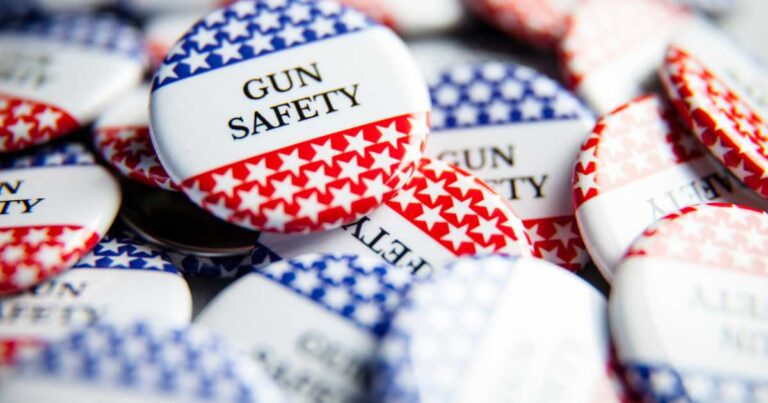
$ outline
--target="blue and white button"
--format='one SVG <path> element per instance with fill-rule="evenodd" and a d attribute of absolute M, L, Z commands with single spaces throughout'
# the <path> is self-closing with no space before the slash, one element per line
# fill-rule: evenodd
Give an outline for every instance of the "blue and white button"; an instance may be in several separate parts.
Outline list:
<path fill-rule="evenodd" d="M 204 309 L 196 320 L 197 324 L 214 330 L 246 350 L 249 355 L 269 373 L 293 401 L 311 402 L 318 401 L 348 402 L 364 400 L 371 363 L 380 337 L 386 332 L 391 317 L 410 285 L 411 275 L 408 270 L 396 268 L 379 260 L 348 255 L 329 255 L 309 254 L 257 269 L 228 288 Z"/>
<path fill-rule="evenodd" d="M 464 258 L 437 273 L 426 282 L 417 285 L 397 313 L 380 349 L 380 361 L 374 391 L 385 402 L 571 402 L 618 401 L 617 392 L 608 373 L 610 343 L 607 325 L 607 310 L 605 298 L 586 282 L 554 265 L 542 260 L 499 256 Z"/>
<path fill-rule="evenodd" d="M 433 104 L 432 117 L 433 134 L 427 143 L 426 154 L 467 170 L 482 179 L 508 200 L 523 221 L 531 238 L 535 252 L 551 262 L 575 271 L 581 269 L 589 260 L 584 244 L 579 234 L 570 197 L 570 185 L 573 166 L 572 161 L 586 135 L 594 126 L 594 116 L 572 95 L 553 80 L 527 67 L 504 63 L 489 62 L 461 65 L 444 70 L 429 86 Z M 542 150 L 546 150 L 546 158 L 541 157 Z"/>
<path fill-rule="evenodd" d="M 70 333 L 62 340 L 48 344 L 40 351 L 27 357 L 22 357 L 14 367 L 4 370 L 0 379 L 0 402 L 7 403 L 17 402 L 38 403 L 55 401 L 63 403 L 104 402 L 134 403 L 187 402 L 277 403 L 285 400 L 268 378 L 239 351 L 223 340 L 200 328 L 164 326 L 147 322 L 135 322 L 128 325 L 103 324 Z"/>

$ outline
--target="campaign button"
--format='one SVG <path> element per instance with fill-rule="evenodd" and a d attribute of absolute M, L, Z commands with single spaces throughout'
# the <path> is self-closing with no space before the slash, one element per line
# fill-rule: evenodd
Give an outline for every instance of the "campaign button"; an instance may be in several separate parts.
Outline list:
<path fill-rule="evenodd" d="M 676 36 L 669 48 L 661 75 L 667 91 L 688 125 L 714 156 L 724 164 L 741 181 L 764 197 L 768 197 L 768 70 L 712 26 L 707 29 L 687 30 Z"/>
<path fill-rule="evenodd" d="M 554 48 L 565 32 L 568 17 L 577 2 L 576 0 L 509 0 L 505 1 L 487 0 L 467 0 L 466 4 L 474 10 L 477 14 L 497 27 L 524 42 L 538 48 L 549 50 Z"/>
<path fill-rule="evenodd" d="M 605 114 L 654 88 L 656 80 L 655 74 L 663 57 L 664 51 L 674 33 L 696 20 L 687 9 L 665 0 L 586 0 L 578 3 L 570 17 L 570 22 L 559 46 L 560 63 L 563 68 L 566 83 L 599 114 Z"/>
<path fill-rule="evenodd" d="M 167 173 L 160 163 L 151 141 L 149 130 L 149 86 L 140 86 L 135 89 L 126 93 L 105 110 L 94 126 L 93 138 L 95 147 L 109 164 L 124 176 L 148 185 L 174 191 L 179 190 L 178 185 L 171 181 Z"/>
<path fill-rule="evenodd" d="M 647 229 L 633 244 L 618 269 L 610 299 L 610 317 L 611 331 L 619 358 L 627 373 L 628 385 L 643 395 L 646 401 L 678 401 L 759 402 L 765 400 L 768 383 L 768 368 L 765 364 L 765 340 L 768 335 L 765 306 L 768 302 L 768 281 L 766 269 L 768 250 L 768 216 L 763 212 L 732 204 L 707 204 L 688 207 L 666 217 Z"/>
<path fill-rule="evenodd" d="M 428 131 L 427 116 L 430 106 L 427 87 L 401 40 L 391 31 L 351 9 L 326 0 L 308 3 L 300 0 L 283 0 L 267 2 L 240 2 L 213 12 L 202 20 L 174 47 L 155 76 L 151 102 L 151 134 L 159 156 L 170 176 L 194 202 L 221 219 L 255 230 L 291 233 L 317 231 L 358 219 L 393 197 L 418 161 Z M 342 205 L 336 204 L 340 192 L 347 197 Z M 354 63 L 346 56 L 355 53 Z"/>
<path fill-rule="evenodd" d="M 61 337 L 74 328 L 93 325 L 102 320 L 124 323 L 137 319 L 154 318 L 169 323 L 182 325 L 191 321 L 192 303 L 189 287 L 169 259 L 161 252 L 132 237 L 112 234 L 104 237 L 92 251 L 66 272 L 37 285 L 26 292 L 0 301 L 0 342 L 13 341 L 28 344 L 41 343 Z"/>
<path fill-rule="evenodd" d="M 430 86 L 433 106 L 432 115 L 432 133 L 424 154 L 467 170 L 489 184 L 508 201 L 523 222 L 530 236 L 535 253 L 554 263 L 574 271 L 580 270 L 588 262 L 589 258 L 575 222 L 573 206 L 571 202 L 571 183 L 573 160 L 586 136 L 594 126 L 594 116 L 573 96 L 554 81 L 527 67 L 492 62 L 456 66 L 445 70 Z M 541 151 L 546 150 L 546 158 L 542 158 Z"/>
<path fill-rule="evenodd" d="M 686 206 L 713 201 L 739 202 L 757 207 L 768 208 L 768 204 L 750 190 L 741 185 L 720 163 L 710 156 L 695 137 L 684 127 L 671 107 L 658 97 L 646 96 L 637 99 L 599 120 L 593 132 L 583 145 L 573 176 L 573 196 L 579 228 L 592 258 L 605 278 L 610 281 L 622 257 L 634 239 L 653 222 Z"/>
<path fill-rule="evenodd" d="M 221 338 L 195 326 L 186 327 L 149 321 L 141 321 L 128 324 L 100 323 L 90 327 L 70 332 L 62 339 L 48 343 L 38 352 L 20 357 L 0 381 L 0 402 L 7 403 L 15 402 L 40 403 L 54 401 L 64 403 L 99 402 L 137 403 L 186 402 L 212 401 L 228 403 L 276 403 L 285 401 L 283 396 L 264 373 L 237 349 Z"/>
<path fill-rule="evenodd" d="M 492 253 L 531 256 L 533 251 L 522 221 L 502 197 L 481 180 L 462 169 L 425 156 L 419 163 L 416 172 L 397 196 L 370 214 L 330 231 L 299 235 L 263 233 L 259 239 L 259 246 L 252 256 L 252 262 L 258 262 L 260 258 L 270 261 L 293 258 L 308 253 L 331 253 L 344 252 L 377 259 L 425 275 L 460 256 Z M 339 195 L 337 203 L 349 203 L 350 198 Z"/>
<path fill-rule="evenodd" d="M 333 0 L 356 9 L 375 20 L 392 28 L 396 31 L 405 35 L 417 35 L 432 34 L 450 30 L 459 26 L 464 20 L 464 11 L 462 2 L 458 0 L 423 0 L 419 1 L 399 0 Z"/>
<path fill-rule="evenodd" d="M 392 266 L 378 259 L 344 254 L 308 254 L 256 269 L 226 289 L 204 309 L 196 320 L 197 324 L 212 329 L 244 349 L 274 380 L 293 401 L 310 402 L 323 401 L 342 402 L 365 401 L 372 362 L 380 338 L 387 330 L 390 318 L 410 284 L 412 277 L 409 270 Z"/>
<path fill-rule="evenodd" d="M 462 258 L 437 272 L 428 280 L 415 285 L 397 312 L 380 346 L 374 393 L 384 402 L 619 402 L 619 393 L 608 370 L 611 358 L 606 299 L 590 285 L 573 274 L 541 259 L 496 256 Z"/>
<path fill-rule="evenodd" d="M 2 74 L 0 81 L 0 152 L 17 151 L 67 134 L 80 127 L 91 123 L 113 98 L 139 84 L 145 65 L 145 56 L 141 32 L 113 17 L 67 14 L 59 16 L 8 21 L 0 26 L 0 67 Z M 83 66 L 88 66 L 88 72 L 84 75 Z"/>
<path fill-rule="evenodd" d="M 120 189 L 116 180 L 103 168 L 93 163 L 93 156 L 82 146 L 75 144 L 66 144 L 61 146 L 39 150 L 35 153 L 6 162 L 0 169 L 0 295 L 9 294 L 27 289 L 69 268 L 90 250 L 108 230 L 114 220 L 120 204 Z"/>

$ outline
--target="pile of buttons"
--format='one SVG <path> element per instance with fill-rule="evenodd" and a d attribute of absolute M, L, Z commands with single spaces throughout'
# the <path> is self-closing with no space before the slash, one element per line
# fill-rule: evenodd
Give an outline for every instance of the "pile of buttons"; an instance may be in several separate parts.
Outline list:
<path fill-rule="evenodd" d="M 36 402 L 373 402 L 768 402 L 768 70 L 723 28 L 721 20 L 761 2 L 728 0 L 10 0 L 0 2 L 0 403 Z"/>

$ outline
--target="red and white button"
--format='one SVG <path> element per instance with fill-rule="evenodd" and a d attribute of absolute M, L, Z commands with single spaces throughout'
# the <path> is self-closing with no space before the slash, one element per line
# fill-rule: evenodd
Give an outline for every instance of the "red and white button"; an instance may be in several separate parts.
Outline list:
<path fill-rule="evenodd" d="M 577 2 L 576 0 L 465 0 L 468 6 L 474 9 L 478 14 L 498 27 L 526 43 L 542 49 L 551 49 L 555 47 L 566 30 L 567 18 Z"/>
<path fill-rule="evenodd" d="M 71 267 L 94 246 L 110 227 L 117 213 L 120 203 L 120 189 L 116 180 L 104 168 L 93 164 L 93 157 L 80 145 L 66 145 L 57 149 L 45 149 L 36 155 L 19 158 L 0 171 L 0 295 L 15 293 L 29 288 Z"/>
<path fill-rule="evenodd" d="M 3 67 L 3 78 L 0 82 L 0 152 L 16 151 L 57 138 L 93 121 L 114 97 L 135 86 L 140 82 L 146 59 L 140 32 L 115 18 L 81 15 L 64 15 L 55 17 L 16 21 L 0 26 L 0 63 Z M 87 72 L 82 69 L 87 65 Z"/>
<path fill-rule="evenodd" d="M 705 30 L 686 30 L 676 37 L 669 49 L 661 75 L 667 91 L 683 116 L 696 135 L 712 153 L 719 160 L 739 179 L 764 197 L 768 197 L 768 70 L 713 27 Z"/>
<path fill-rule="evenodd" d="M 709 204 L 689 207 L 666 217 L 649 228 L 635 241 L 618 269 L 610 300 L 610 324 L 619 359 L 625 370 L 629 386 L 644 396 L 645 401 L 682 401 L 755 402 L 766 401 L 768 367 L 765 363 L 765 336 L 768 330 L 765 318 L 765 302 L 768 297 L 768 216 L 763 212 L 731 204 Z"/>
<path fill-rule="evenodd" d="M 560 60 L 568 86 L 575 90 L 598 114 L 604 114 L 653 89 L 656 71 L 663 57 L 664 51 L 674 33 L 696 19 L 685 9 L 666 0 L 583 0 L 578 3 L 571 16 L 568 27 L 559 46 Z"/>
<path fill-rule="evenodd" d="M 412 174 L 428 133 L 427 119 L 430 103 L 425 83 L 402 42 L 392 31 L 375 23 L 358 12 L 329 1 L 278 0 L 267 2 L 241 2 L 215 11 L 198 23 L 171 51 L 155 77 L 151 101 L 151 120 L 153 141 L 161 161 L 171 177 L 194 202 L 220 218 L 247 228 L 273 232 L 306 232 L 332 228 L 361 217 L 393 197 Z"/>
<path fill-rule="evenodd" d="M 462 256 L 479 254 L 502 253 L 514 256 L 533 256 L 532 248 L 522 222 L 503 198 L 484 182 L 464 170 L 430 158 L 423 158 L 419 163 L 417 171 L 397 196 L 370 214 L 332 231 L 297 236 L 281 234 L 263 233 L 259 240 L 260 248 L 253 254 L 263 257 L 251 259 L 256 263 L 262 260 L 288 259 L 307 253 L 327 253 L 342 252 L 378 258 L 397 266 L 405 266 L 424 275 Z M 350 196 L 339 193 L 338 203 L 349 202 Z M 261 245 L 271 252 L 265 257 Z"/>
<path fill-rule="evenodd" d="M 686 206 L 714 201 L 742 202 L 756 207 L 768 208 L 768 204 L 733 178 L 725 168 L 711 157 L 691 133 L 685 129 L 672 108 L 656 97 L 648 96 L 633 101 L 599 120 L 593 132 L 584 144 L 574 172 L 573 197 L 576 208 L 576 216 L 580 230 L 591 256 L 606 279 L 611 280 L 621 258 L 636 237 L 653 222 Z"/>
<path fill-rule="evenodd" d="M 94 130 L 94 143 L 103 158 L 124 176 L 148 185 L 157 187 L 167 190 L 178 190 L 178 186 L 170 179 L 165 169 L 161 166 L 150 137 L 148 104 L 149 100 L 149 87 L 141 86 L 126 94 L 109 107 L 95 125 Z"/>

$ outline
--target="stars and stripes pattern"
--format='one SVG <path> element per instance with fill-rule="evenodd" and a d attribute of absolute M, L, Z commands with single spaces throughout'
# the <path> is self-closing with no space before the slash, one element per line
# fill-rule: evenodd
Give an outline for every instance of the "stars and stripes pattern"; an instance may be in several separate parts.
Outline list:
<path fill-rule="evenodd" d="M 252 270 L 251 259 L 248 257 L 239 256 L 223 257 L 206 257 L 184 254 L 171 251 L 166 252 L 174 266 L 185 275 L 202 277 L 226 279 L 235 278 Z M 261 262 L 268 263 L 272 261 L 265 256 L 259 255 L 253 259 L 262 259 L 255 262 Z"/>
<path fill-rule="evenodd" d="M 513 272 L 510 268 L 517 262 L 515 257 L 490 256 L 465 258 L 435 273 L 429 280 L 414 287 L 398 310 L 389 331 L 382 341 L 375 373 L 374 392 L 385 401 L 410 403 L 427 402 L 451 402 L 456 389 L 465 379 L 467 366 L 484 333 L 503 291 Z"/>
<path fill-rule="evenodd" d="M 557 5 L 558 1 L 553 2 L 549 0 L 509 0 L 505 1 L 491 0 L 472 0 L 465 2 L 479 15 L 499 28 L 526 43 L 541 49 L 549 49 L 554 48 L 565 30 L 567 10 Z"/>
<path fill-rule="evenodd" d="M 78 128 L 79 124 L 76 119 L 61 108 L 51 105 L 0 93 L 0 152 L 13 152 L 23 150 L 35 145 L 45 143 L 69 133 Z"/>
<path fill-rule="evenodd" d="M 49 379 L 102 391 L 109 390 L 117 396 L 154 396 L 179 401 L 254 402 L 282 402 L 281 397 L 275 386 L 268 380 L 248 357 L 221 339 L 195 327 L 181 328 L 169 328 L 143 322 L 139 322 L 123 327 L 103 323 L 71 333 L 61 340 L 48 344 L 37 354 L 19 360 L 7 382 L 12 382 L 16 379 Z"/>
<path fill-rule="evenodd" d="M 709 151 L 729 169 L 741 181 L 764 197 L 768 197 L 768 117 L 762 116 L 757 108 L 743 99 L 719 77 L 714 74 L 707 66 L 681 48 L 672 45 L 667 53 L 661 75 L 666 89 L 685 121 Z"/>
<path fill-rule="evenodd" d="M 421 156 L 428 130 L 426 113 L 402 115 L 323 136 L 234 163 L 188 179 L 182 183 L 182 189 L 194 202 L 218 217 L 247 228 L 266 231 L 291 233 L 315 231 L 334 228 L 368 213 L 392 197 L 413 172 L 415 164 Z"/>
<path fill-rule="evenodd" d="M 151 141 L 148 126 L 126 126 L 124 127 L 99 127 L 94 132 L 94 141 L 96 148 L 101 154 L 103 158 L 122 174 L 127 177 L 148 185 L 171 191 L 179 191 L 178 185 L 170 179 L 167 172 L 161 165 Z"/>
<path fill-rule="evenodd" d="M 575 217 L 571 216 L 553 217 L 541 219 L 522 220 L 531 242 L 533 250 L 535 256 L 539 256 L 548 261 L 575 272 L 584 268 L 590 261 L 590 257 L 587 251 L 586 246 L 580 234 Z"/>
<path fill-rule="evenodd" d="M 254 274 L 264 276 L 292 290 L 303 297 L 307 298 L 349 321 L 377 337 L 383 336 L 388 329 L 391 317 L 409 288 L 412 278 L 410 271 L 405 268 L 397 268 L 378 259 L 348 255 L 330 255 L 309 254 L 254 269 Z"/>
<path fill-rule="evenodd" d="M 594 130 L 584 143 L 574 170 L 573 187 L 573 201 L 577 208 L 587 201 L 602 194 L 639 180 L 673 166 L 704 157 L 706 153 L 693 135 L 687 131 L 672 109 L 659 98 L 652 96 L 645 96 L 632 101 L 599 120 Z"/>
<path fill-rule="evenodd" d="M 313 1 L 309 0 L 265 0 L 261 1 L 238 1 L 227 7 L 216 10 L 197 24 L 170 50 L 154 78 L 153 91 L 171 83 L 254 58 L 319 41 L 363 30 L 377 24 L 357 11 L 328 0 Z"/>
<path fill-rule="evenodd" d="M 42 347 L 43 343 L 37 339 L 31 338 L 11 337 L 13 338 L 0 338 L 0 367 L 5 366 L 14 365 L 17 359 L 26 355 L 32 353 Z"/>
<path fill-rule="evenodd" d="M 768 274 L 768 214 L 743 206 L 725 203 L 708 203 L 685 208 L 661 219 L 647 229 L 635 242 L 627 253 L 626 258 L 639 257 L 662 257 L 729 270 L 764 276 Z"/>
<path fill-rule="evenodd" d="M 74 13 L 43 17 L 36 17 L 24 19 L 12 19 L 0 25 L 0 35 L 20 35 L 63 43 L 76 44 L 88 48 L 97 49 L 136 60 L 144 64 L 147 58 L 142 34 L 138 29 L 113 16 L 94 14 L 78 14 Z"/>
<path fill-rule="evenodd" d="M 567 28 L 559 47 L 560 59 L 566 84 L 571 88 L 576 88 L 587 76 L 600 74 L 601 69 L 609 65 L 614 61 L 657 38 L 664 38 L 667 33 L 679 26 L 688 19 L 689 15 L 685 8 L 677 6 L 666 0 L 588 0 L 580 2 L 569 19 Z"/>
<path fill-rule="evenodd" d="M 385 204 L 414 226 L 422 231 L 456 256 L 493 253 L 505 253 L 516 255 L 530 256 L 532 252 L 529 238 L 519 217 L 515 214 L 502 197 L 482 181 L 466 171 L 432 158 L 421 158 L 414 175 L 392 200 Z"/>
<path fill-rule="evenodd" d="M 9 169 L 76 165 L 91 165 L 95 164 L 95 157 L 85 146 L 79 143 L 72 142 L 48 146 L 38 149 L 33 152 L 18 155 L 11 159 L 0 160 L 0 169 Z"/>
<path fill-rule="evenodd" d="M 0 228 L 0 296 L 22 291 L 71 266 L 89 251 L 98 242 L 100 235 L 94 231 L 84 227 L 72 225 L 49 225 L 45 226 L 27 226 L 7 228 Z"/>
<path fill-rule="evenodd" d="M 761 402 L 768 401 L 768 382 L 762 379 L 741 379 L 735 376 L 726 376 L 691 370 L 681 370 L 665 364 L 629 363 L 626 367 L 626 376 L 628 385 L 636 392 L 658 402 Z"/>
<path fill-rule="evenodd" d="M 557 120 L 591 119 L 591 113 L 571 94 L 564 90 L 553 80 L 527 67 L 505 63 L 487 62 L 489 63 L 461 65 L 452 68 L 441 74 L 436 81 L 430 84 L 430 93 L 433 104 L 431 122 L 434 135 L 439 136 L 441 130 Z"/>
<path fill-rule="evenodd" d="M 133 270 L 156 271 L 178 274 L 178 270 L 166 255 L 161 251 L 134 237 L 125 237 L 109 233 L 86 255 L 74 265 L 71 269 L 120 269 Z"/>

